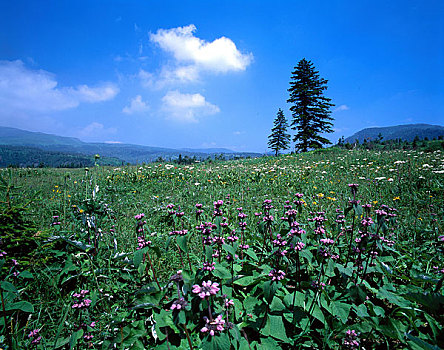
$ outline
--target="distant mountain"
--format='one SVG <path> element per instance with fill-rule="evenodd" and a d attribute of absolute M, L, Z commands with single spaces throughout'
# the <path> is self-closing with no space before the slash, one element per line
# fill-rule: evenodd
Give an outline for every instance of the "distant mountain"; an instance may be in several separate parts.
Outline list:
<path fill-rule="evenodd" d="M 380 133 L 383 138 L 382 140 L 400 139 L 411 142 L 417 136 L 421 139 L 427 138 L 431 140 L 440 136 L 444 136 L 444 127 L 439 125 L 419 124 L 405 124 L 407 125 L 402 125 L 386 127 L 376 127 L 364 129 L 345 139 L 345 142 L 354 143 L 357 139 L 361 144 L 366 139 L 368 141 L 377 139 Z"/>
<path fill-rule="evenodd" d="M 14 166 L 19 167 L 70 167 L 68 168 L 93 166 L 95 163 L 95 158 L 93 155 L 73 154 L 53 151 L 49 151 L 34 147 L 11 145 L 0 145 L 0 167 Z M 116 158 L 102 157 L 96 162 L 100 165 L 111 165 L 115 166 L 122 165 L 123 161 Z"/>
<path fill-rule="evenodd" d="M 217 154 L 231 154 L 238 153 L 238 152 L 230 150 L 231 149 L 221 148 L 206 148 L 202 149 L 184 148 L 179 149 L 184 151 L 196 153 Z"/>
<path fill-rule="evenodd" d="M 33 132 L 7 127 L 0 127 L 0 147 L 6 151 L 6 146 L 19 146 L 42 150 L 48 152 L 58 152 L 59 154 L 76 155 L 81 155 L 90 157 L 98 154 L 102 157 L 110 158 L 109 162 L 129 163 L 133 164 L 145 162 L 151 162 L 161 158 L 165 160 L 173 160 L 178 158 L 179 156 L 193 158 L 199 160 L 218 155 L 223 153 L 225 158 L 229 159 L 237 157 L 256 157 L 262 155 L 257 153 L 237 152 L 225 149 L 185 149 L 181 150 L 166 148 L 127 144 L 93 143 L 87 143 L 75 138 L 65 137 L 37 132 Z M 28 150 L 21 154 L 31 154 L 32 150 Z M 19 159 L 18 149 L 14 159 Z"/>
<path fill-rule="evenodd" d="M 77 146 L 83 144 L 83 142 L 76 138 L 69 137 L 65 137 L 49 134 L 38 132 L 32 132 L 14 128 L 8 127 L 0 127 L 0 144 L 7 145 L 18 145 L 22 146 L 31 145 L 39 145 L 43 146 L 58 145 L 64 145 Z"/>

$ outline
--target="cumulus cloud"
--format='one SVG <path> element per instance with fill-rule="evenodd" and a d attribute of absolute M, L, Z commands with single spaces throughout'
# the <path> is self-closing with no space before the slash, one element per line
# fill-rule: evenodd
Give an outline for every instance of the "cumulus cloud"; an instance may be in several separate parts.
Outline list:
<path fill-rule="evenodd" d="M 92 103 L 105 101 L 113 99 L 119 91 L 118 87 L 111 83 L 104 83 L 94 87 L 90 87 L 86 85 L 80 85 L 76 87 L 59 87 L 54 74 L 43 70 L 33 70 L 26 67 L 22 61 L 17 60 L 15 61 L 0 61 L 0 103 L 4 110 L 15 111 L 23 111 L 44 112 L 64 110 L 77 107 L 81 103 L 85 102 Z"/>
<path fill-rule="evenodd" d="M 149 106 L 142 99 L 141 95 L 138 95 L 132 99 L 130 105 L 123 108 L 122 112 L 126 114 L 133 114 L 147 112 L 145 111 L 149 110 Z"/>
<path fill-rule="evenodd" d="M 208 42 L 195 36 L 196 26 L 192 25 L 168 29 L 160 29 L 155 33 L 150 33 L 150 40 L 157 45 L 163 50 L 173 55 L 174 61 L 172 65 L 163 67 L 159 77 L 161 84 L 174 83 L 184 83 L 193 82 L 198 80 L 201 72 L 224 73 L 235 71 L 244 71 L 253 59 L 252 53 L 241 53 L 231 39 L 225 37 L 221 37 L 211 42 Z"/>
<path fill-rule="evenodd" d="M 340 105 L 334 109 L 334 112 L 343 111 L 349 110 L 349 107 L 347 105 L 343 104 L 341 105 Z"/>
<path fill-rule="evenodd" d="M 168 118 L 178 121 L 185 122 L 198 122 L 198 118 L 202 116 L 217 114 L 220 110 L 219 107 L 205 100 L 205 97 L 200 94 L 190 94 L 182 93 L 176 90 L 173 91 L 169 91 L 162 99 L 163 105 L 163 109 L 167 114 Z"/>

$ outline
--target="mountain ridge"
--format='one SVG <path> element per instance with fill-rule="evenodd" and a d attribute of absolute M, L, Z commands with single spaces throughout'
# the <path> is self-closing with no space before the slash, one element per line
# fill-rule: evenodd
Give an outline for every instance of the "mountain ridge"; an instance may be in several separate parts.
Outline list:
<path fill-rule="evenodd" d="M 375 127 L 365 128 L 346 138 L 344 142 L 353 143 L 357 140 L 361 143 L 365 140 L 369 141 L 376 140 L 379 136 L 380 133 L 384 140 L 400 139 L 411 142 L 417 136 L 421 139 L 428 138 L 430 139 L 437 138 L 444 135 L 444 126 L 421 123 L 416 124 L 406 124 L 384 127 Z"/>
<path fill-rule="evenodd" d="M 158 159 L 173 160 L 179 158 L 179 156 L 199 159 L 205 159 L 223 153 L 227 158 L 244 157 L 256 157 L 262 155 L 254 152 L 238 152 L 226 149 L 178 149 L 121 143 L 88 143 L 75 138 L 37 132 L 33 132 L 20 129 L 0 126 L 0 147 L 13 146 L 18 146 L 36 148 L 49 152 L 58 152 L 72 155 L 73 154 L 89 156 L 97 154 L 102 156 L 120 160 L 125 163 L 130 163 L 134 164 L 154 161 Z"/>

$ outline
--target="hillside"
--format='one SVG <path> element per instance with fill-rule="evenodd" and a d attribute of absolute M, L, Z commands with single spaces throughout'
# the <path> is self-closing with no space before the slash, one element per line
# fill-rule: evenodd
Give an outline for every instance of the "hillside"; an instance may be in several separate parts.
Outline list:
<path fill-rule="evenodd" d="M 379 134 L 381 134 L 384 140 L 400 139 L 411 142 L 417 136 L 421 139 L 427 138 L 430 139 L 437 138 L 444 135 L 444 127 L 439 125 L 419 124 L 405 124 L 407 125 L 402 125 L 386 127 L 380 127 L 366 128 L 345 139 L 345 142 L 354 143 L 357 139 L 361 144 L 366 138 L 368 141 L 377 139 Z"/>
<path fill-rule="evenodd" d="M 256 157 L 261 155 L 257 153 L 241 152 L 237 152 L 226 149 L 176 149 L 127 144 L 88 143 L 75 138 L 65 137 L 37 132 L 33 132 L 7 127 L 0 127 L 0 148 L 3 148 L 3 154 L 6 158 L 6 154 L 13 155 L 14 162 L 7 164 L 28 164 L 31 159 L 29 154 L 37 154 L 34 149 L 39 149 L 46 152 L 56 152 L 61 158 L 63 153 L 68 155 L 66 161 L 69 163 L 74 154 L 89 159 L 97 153 L 104 157 L 114 158 L 111 163 L 129 163 L 133 164 L 145 162 L 151 162 L 161 158 L 167 160 L 174 160 L 180 156 L 198 159 L 214 158 L 216 155 L 223 154 L 225 158 L 230 159 L 240 157 Z M 28 149 L 14 149 L 14 152 L 5 146 L 13 146 L 30 147 L 34 150 Z M 53 157 L 51 153 L 47 153 L 47 157 Z M 39 156 L 43 156 L 44 153 L 39 152 Z M 20 156 L 24 157 L 22 160 Z"/>
<path fill-rule="evenodd" d="M 0 167 L 14 166 L 15 167 L 71 167 L 69 168 L 78 167 L 93 166 L 95 162 L 95 157 L 92 155 L 77 154 L 43 150 L 39 148 L 26 146 L 14 146 L 0 145 Z M 102 157 L 98 160 L 98 164 L 103 165 L 120 165 L 124 162 L 120 159 L 109 157 Z"/>

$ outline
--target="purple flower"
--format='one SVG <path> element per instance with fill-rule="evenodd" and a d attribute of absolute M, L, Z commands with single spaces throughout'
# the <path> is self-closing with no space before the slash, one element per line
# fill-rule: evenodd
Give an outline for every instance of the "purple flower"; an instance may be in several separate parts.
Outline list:
<path fill-rule="evenodd" d="M 335 241 L 333 239 L 327 238 L 323 238 L 325 239 L 320 239 L 320 242 L 327 245 L 330 244 L 334 244 Z"/>
<path fill-rule="evenodd" d="M 201 268 L 205 271 L 213 271 L 215 268 L 215 262 L 204 262 L 203 264 L 203 268 Z"/>
<path fill-rule="evenodd" d="M 206 323 L 204 327 L 201 330 L 202 333 L 209 333 L 212 337 L 220 332 L 224 331 L 225 327 L 225 320 L 224 320 L 222 315 L 218 315 L 214 320 L 210 320 L 206 317 L 204 317 L 204 319 Z"/>
<path fill-rule="evenodd" d="M 226 308 L 229 308 L 230 306 L 234 306 L 234 300 L 232 299 L 225 298 L 224 303 Z"/>
<path fill-rule="evenodd" d="M 346 349 L 358 349 L 359 347 L 359 342 L 357 338 L 358 336 L 357 332 L 354 330 L 347 330 L 346 333 L 346 335 L 343 340 L 343 344 Z"/>
<path fill-rule="evenodd" d="M 188 304 L 186 300 L 182 297 L 174 301 L 170 308 L 170 310 L 180 310 L 185 308 Z"/>
<path fill-rule="evenodd" d="M 297 251 L 301 251 L 305 246 L 306 245 L 302 242 L 297 242 L 294 248 Z"/>
<path fill-rule="evenodd" d="M 193 285 L 193 287 L 192 292 L 199 295 L 200 298 L 203 299 L 212 295 L 216 295 L 219 290 L 220 290 L 219 285 L 219 283 L 209 281 L 205 282 L 206 281 L 202 282 L 202 286 L 197 285 Z"/>
<path fill-rule="evenodd" d="M 281 280 L 285 277 L 285 273 L 281 270 L 272 269 L 269 274 L 269 275 L 267 276 L 272 277 L 272 281 L 277 281 Z"/>

